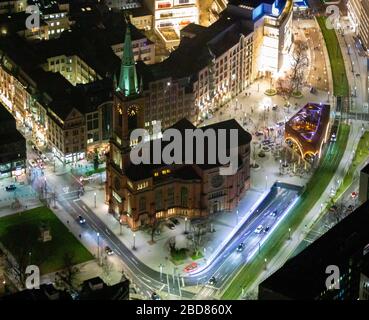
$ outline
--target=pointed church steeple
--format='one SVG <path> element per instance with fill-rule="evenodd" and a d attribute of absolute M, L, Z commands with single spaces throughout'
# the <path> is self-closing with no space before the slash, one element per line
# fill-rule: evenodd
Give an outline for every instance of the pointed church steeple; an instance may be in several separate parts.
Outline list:
<path fill-rule="evenodd" d="M 123 54 L 121 62 L 120 76 L 117 90 L 123 92 L 124 96 L 129 97 L 137 95 L 139 91 L 137 74 L 132 45 L 131 33 L 130 28 L 130 24 L 128 20 L 126 23 L 126 31 L 124 43 Z"/>

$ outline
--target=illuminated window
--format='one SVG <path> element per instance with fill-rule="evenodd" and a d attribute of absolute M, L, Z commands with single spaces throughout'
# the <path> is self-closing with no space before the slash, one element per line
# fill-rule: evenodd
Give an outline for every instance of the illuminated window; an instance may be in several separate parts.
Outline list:
<path fill-rule="evenodd" d="M 146 181 L 137 185 L 137 190 L 141 190 L 147 188 L 148 186 L 148 182 Z"/>
<path fill-rule="evenodd" d="M 122 200 L 120 196 L 113 190 L 113 196 L 117 202 L 122 203 Z"/>
<path fill-rule="evenodd" d="M 156 171 L 154 174 L 155 177 L 158 177 L 159 175 L 158 171 L 157 173 Z"/>

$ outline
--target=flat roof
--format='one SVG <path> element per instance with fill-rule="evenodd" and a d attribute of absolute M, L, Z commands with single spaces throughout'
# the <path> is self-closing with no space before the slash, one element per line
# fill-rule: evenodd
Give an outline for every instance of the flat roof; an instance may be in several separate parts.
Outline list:
<path fill-rule="evenodd" d="M 327 276 L 325 272 L 327 266 L 332 265 L 342 266 L 343 271 L 347 265 L 349 258 L 357 254 L 362 255 L 364 247 L 369 244 L 369 234 L 368 230 L 369 220 L 369 202 L 366 202 L 324 234 L 300 253 L 286 262 L 282 267 L 259 285 L 259 289 L 273 292 L 287 298 L 296 299 L 310 299 L 318 297 L 326 288 L 325 283 Z"/>

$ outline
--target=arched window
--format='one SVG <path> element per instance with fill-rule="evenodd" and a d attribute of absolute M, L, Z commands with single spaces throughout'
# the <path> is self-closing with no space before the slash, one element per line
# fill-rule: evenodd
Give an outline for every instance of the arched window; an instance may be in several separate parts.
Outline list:
<path fill-rule="evenodd" d="M 141 212 L 146 210 L 146 198 L 143 196 L 142 195 L 139 199 L 139 211 Z"/>
<path fill-rule="evenodd" d="M 162 192 L 161 190 L 157 190 L 155 194 L 155 206 L 156 210 L 161 210 L 162 208 Z"/>
<path fill-rule="evenodd" d="M 173 207 L 174 205 L 174 187 L 169 187 L 167 191 L 167 206 L 169 207 Z"/>
<path fill-rule="evenodd" d="M 187 207 L 188 205 L 188 189 L 186 187 L 182 187 L 181 190 L 181 206 L 183 207 Z"/>

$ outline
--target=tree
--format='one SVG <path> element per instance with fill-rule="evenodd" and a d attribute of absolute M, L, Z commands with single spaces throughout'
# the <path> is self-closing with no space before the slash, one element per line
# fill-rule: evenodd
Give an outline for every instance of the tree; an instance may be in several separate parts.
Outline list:
<path fill-rule="evenodd" d="M 94 150 L 94 156 L 93 160 L 94 170 L 97 171 L 99 166 L 99 157 L 98 152 L 96 147 Z"/>
<path fill-rule="evenodd" d="M 155 233 L 159 228 L 162 222 L 163 221 L 161 221 L 157 219 L 155 218 L 157 217 L 153 217 L 152 219 L 151 228 L 151 242 L 154 243 L 155 243 L 155 238 L 154 240 L 155 234 Z"/>
<path fill-rule="evenodd" d="M 102 268 L 103 270 L 103 275 L 108 279 L 110 279 L 111 272 L 114 270 L 113 264 L 107 259 L 107 256 L 105 256 L 103 260 Z"/>
<path fill-rule="evenodd" d="M 303 81 L 305 76 L 305 72 L 309 62 L 308 58 L 306 54 L 306 48 L 305 44 L 300 41 L 295 41 L 294 51 L 292 55 L 292 59 L 293 59 L 291 67 L 291 72 L 289 76 L 289 96 L 295 92 L 300 92 Z"/>
<path fill-rule="evenodd" d="M 79 268 L 74 265 L 74 255 L 68 252 L 64 254 L 63 259 L 63 269 L 61 273 L 60 274 L 60 278 L 64 283 L 70 290 L 75 290 L 75 282 L 77 275 L 80 271 Z"/>

